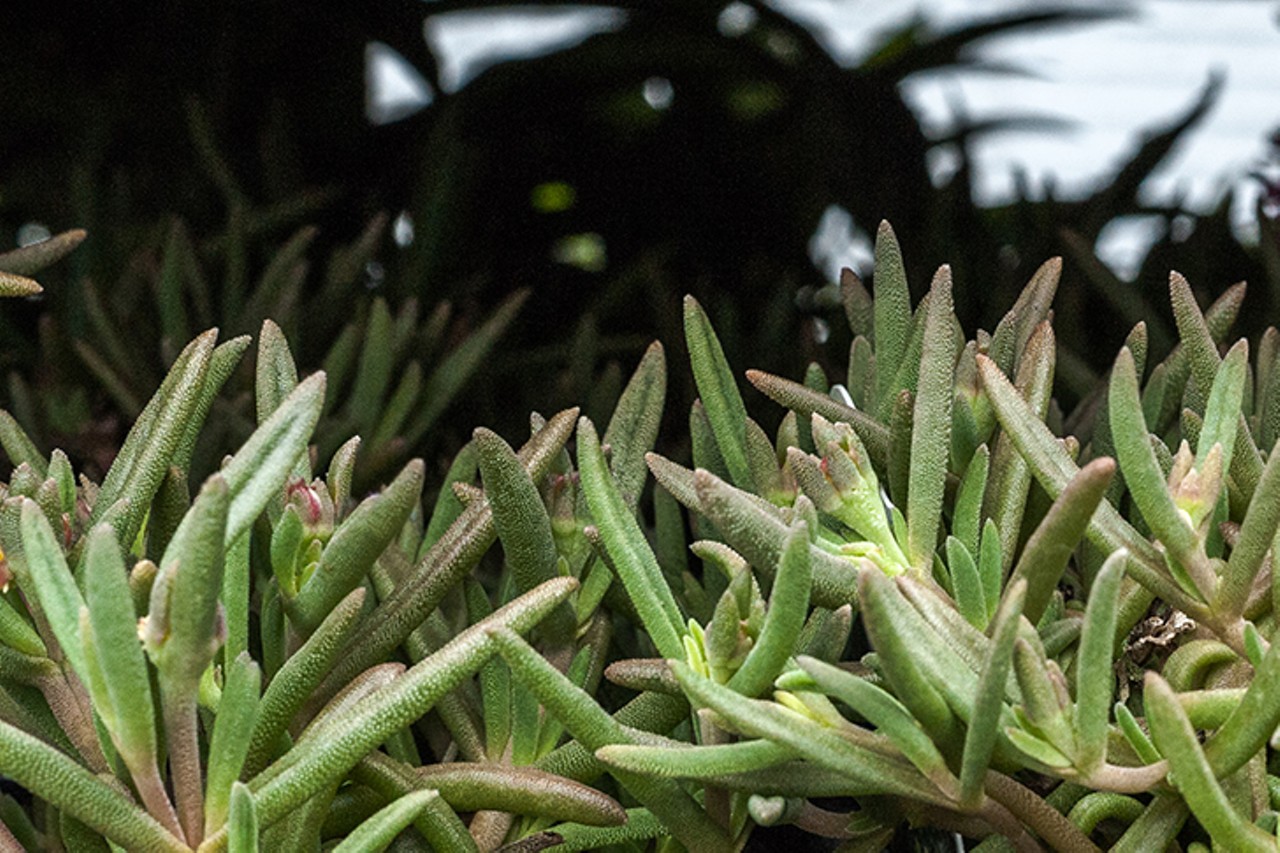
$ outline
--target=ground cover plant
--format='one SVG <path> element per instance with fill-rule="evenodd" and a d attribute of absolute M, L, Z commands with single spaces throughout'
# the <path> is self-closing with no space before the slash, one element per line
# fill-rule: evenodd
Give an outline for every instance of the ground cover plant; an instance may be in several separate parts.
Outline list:
<path fill-rule="evenodd" d="M 602 424 L 571 410 L 532 417 L 521 447 L 480 427 L 437 483 L 416 458 L 360 489 L 361 443 L 342 419 L 324 420 L 326 373 L 300 376 L 285 333 L 267 321 L 252 340 L 205 331 L 178 352 L 99 482 L 77 474 L 67 453 L 46 453 L 8 412 L 0 412 L 0 442 L 14 469 L 0 490 L 0 546 L 7 585 L 0 602 L 0 849 L 73 850 L 589 850 L 738 850 L 786 825 L 853 850 L 882 850 L 908 826 L 955 832 L 971 850 L 1275 850 L 1280 773 L 1272 742 L 1280 722 L 1280 653 L 1273 642 L 1280 591 L 1273 565 L 1280 514 L 1280 332 L 1225 346 L 1246 291 L 1237 285 L 1203 310 L 1181 275 L 1169 278 L 1178 345 L 1156 353 L 1138 322 L 1103 382 L 1069 413 L 1055 405 L 1052 308 L 1061 262 L 1046 261 L 994 329 L 966 333 L 954 316 L 951 271 L 943 266 L 914 307 L 897 239 L 886 224 L 879 230 L 872 289 L 847 272 L 840 286 L 852 339 L 847 368 L 835 384 L 815 365 L 798 381 L 749 369 L 747 382 L 782 407 L 774 430 L 748 417 L 739 383 L 700 304 L 686 298 L 683 330 L 698 398 L 687 415 L 688 464 L 655 453 L 669 372 L 662 344 L 649 347 Z M 255 428 L 195 487 L 192 452 L 225 384 L 252 347 Z M 38 288 L 30 278 L 74 240 L 0 254 L 2 292 L 20 296 Z"/>

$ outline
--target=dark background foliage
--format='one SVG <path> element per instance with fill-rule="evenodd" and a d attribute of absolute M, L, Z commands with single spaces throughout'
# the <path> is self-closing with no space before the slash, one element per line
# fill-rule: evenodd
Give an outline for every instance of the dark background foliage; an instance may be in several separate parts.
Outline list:
<path fill-rule="evenodd" d="M 716 25 L 724 3 L 627 0 L 623 25 L 550 55 L 499 63 L 451 96 L 442 93 L 436 61 L 421 35 L 424 16 L 502 4 L 398 0 L 305 7 L 278 1 L 65 3 L 6 9 L 0 72 L 0 230 L 10 233 L 27 220 L 89 229 L 93 237 L 61 270 L 44 276 L 50 295 L 0 317 L 4 371 L 34 366 L 39 323 L 46 338 L 87 334 L 80 284 L 87 275 L 110 302 L 113 287 L 154 250 L 172 215 L 182 218 L 211 265 L 227 263 L 225 235 L 238 229 L 250 237 L 247 264 L 262 266 L 298 224 L 319 224 L 318 251 L 350 241 L 375 212 L 410 210 L 417 236 L 408 248 L 382 247 L 380 271 L 364 283 L 390 299 L 451 300 L 460 336 L 504 295 L 523 286 L 533 290 L 517 324 L 468 397 L 463 427 L 485 420 L 516 432 L 524 412 L 591 400 L 592 389 L 609 388 L 607 362 L 631 364 L 650 338 L 678 342 L 679 294 L 692 291 L 709 309 L 733 363 L 799 375 L 808 361 L 842 365 L 848 343 L 836 304 L 809 256 L 808 243 L 824 208 L 839 203 L 866 227 L 888 218 L 900 235 L 917 298 L 940 263 L 954 266 L 959 316 L 967 328 L 992 328 L 1035 267 L 1052 254 L 1067 258 L 1056 323 L 1065 351 L 1058 382 L 1067 405 L 1088 388 L 1132 323 L 1145 316 L 1158 351 L 1173 339 L 1164 294 L 1168 268 L 1180 269 L 1209 298 L 1241 278 L 1251 282 L 1245 334 L 1276 314 L 1280 269 L 1276 224 L 1260 213 L 1261 243 L 1241 246 L 1228 222 L 1229 200 L 1207 216 L 1172 207 L 1153 211 L 1137 200 L 1140 185 L 1210 107 L 1221 83 L 1210 79 L 1182 113 L 1152 131 L 1110 180 L 1085 199 L 1022 200 L 994 209 L 974 205 L 968 151 L 973 140 L 1028 118 L 963 126 L 946 139 L 928 139 L 898 93 L 898 83 L 916 71 L 976 65 L 974 45 L 1038 28 L 1086 23 L 1112 14 L 1078 8 L 1019 14 L 938 33 L 915 21 L 889 36 L 859 67 L 841 67 L 814 34 L 765 3 L 749 2 L 756 23 L 739 36 L 727 35 Z M 433 106 L 403 121 L 375 127 L 365 119 L 363 66 L 370 41 L 392 45 L 436 87 Z M 1101 229 L 1118 216 L 1153 212 L 1177 222 L 1151 250 L 1132 286 L 1118 281 L 1091 253 Z M 319 306 L 294 342 L 303 363 L 317 365 L 346 313 L 363 313 L 366 293 L 354 292 L 348 305 Z M 961 152 L 961 167 L 941 186 L 931 183 L 925 155 L 940 144 Z M 644 103 L 642 85 L 655 75 L 670 81 L 680 95 L 663 111 Z M 64 378 L 77 368 L 70 356 L 40 369 Z M 550 206 L 536 199 L 548 185 L 562 196 Z M 671 409 L 687 412 L 688 388 Z M 826 340 L 816 317 L 837 331 Z M 589 256 L 564 262 L 574 246 Z"/>

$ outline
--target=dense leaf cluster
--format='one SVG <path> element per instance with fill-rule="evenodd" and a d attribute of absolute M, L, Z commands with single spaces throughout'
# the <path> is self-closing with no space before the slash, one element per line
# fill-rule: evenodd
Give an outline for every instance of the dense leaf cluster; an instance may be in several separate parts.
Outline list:
<path fill-rule="evenodd" d="M 300 375 L 283 332 L 268 320 L 259 332 L 254 375 L 254 429 L 190 495 L 192 447 L 250 341 L 205 331 L 178 353 L 100 482 L 77 473 L 60 449 L 46 457 L 16 419 L 0 410 L 0 443 L 15 469 L 0 489 L 0 545 L 7 588 L 0 598 L 0 770 L 25 793 L 0 799 L 0 849 L 259 850 L 499 849 L 740 850 L 754 834 L 785 823 L 856 850 L 879 850 L 906 824 L 951 830 L 979 850 L 1277 849 L 1275 738 L 1280 716 L 1275 557 L 1280 507 L 1280 334 L 1221 348 L 1245 294 L 1238 286 L 1202 312 L 1182 276 L 1169 279 L 1179 343 L 1158 362 L 1139 322 L 1103 383 L 1065 416 L 1052 400 L 1057 351 L 1051 319 L 1060 261 L 1043 264 L 996 328 L 967 337 L 954 313 L 950 268 L 943 267 L 914 307 L 897 238 L 880 227 L 872 292 L 848 272 L 841 289 L 852 340 L 847 371 L 836 386 L 814 365 L 801 382 L 748 370 L 749 382 L 788 410 L 772 438 L 748 413 L 718 336 L 697 300 L 684 300 L 684 335 L 698 396 L 688 415 L 691 468 L 654 453 L 668 390 L 665 350 L 653 343 L 622 390 L 603 433 L 575 408 L 532 420 L 520 449 L 481 427 L 454 460 L 432 506 L 422 504 L 427 467 L 411 459 L 386 486 L 359 501 L 360 442 L 341 420 L 324 421 L 327 374 Z M 78 238 L 0 257 L 15 295 L 37 288 L 29 277 Z M 378 431 L 383 413 L 351 412 Z"/>

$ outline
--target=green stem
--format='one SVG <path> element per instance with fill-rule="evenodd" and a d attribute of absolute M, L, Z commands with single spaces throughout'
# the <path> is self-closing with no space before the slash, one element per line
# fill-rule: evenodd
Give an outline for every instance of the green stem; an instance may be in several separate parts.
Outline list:
<path fill-rule="evenodd" d="M 160 822 L 165 828 L 179 838 L 183 835 L 176 812 L 165 787 L 153 757 L 137 768 L 129 768 L 140 797 L 148 812 Z"/>

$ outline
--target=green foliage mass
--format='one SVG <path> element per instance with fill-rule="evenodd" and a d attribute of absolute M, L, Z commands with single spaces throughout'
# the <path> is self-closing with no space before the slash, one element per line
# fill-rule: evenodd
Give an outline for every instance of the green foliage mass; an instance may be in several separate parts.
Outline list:
<path fill-rule="evenodd" d="M 346 418 L 327 415 L 331 372 L 300 373 L 284 331 L 268 320 L 258 332 L 249 433 L 212 444 L 230 453 L 207 474 L 193 475 L 193 453 L 250 341 L 207 330 L 178 351 L 100 480 L 79 473 L 61 449 L 46 456 L 19 420 L 0 410 L 0 442 L 14 469 L 0 489 L 0 770 L 22 793 L 0 796 L 0 849 L 147 850 L 737 850 L 786 824 L 854 850 L 881 850 L 907 825 L 955 832 L 970 850 L 1276 850 L 1280 692 L 1275 558 L 1280 517 L 1280 333 L 1225 346 L 1243 286 L 1202 310 L 1182 275 L 1169 277 L 1178 344 L 1160 352 L 1138 322 L 1103 381 L 1064 415 L 1052 396 L 1058 351 L 1051 320 L 1061 261 L 1044 263 L 994 329 L 967 334 L 955 316 L 952 271 L 944 265 L 915 304 L 902 254 L 887 223 L 879 229 L 872 291 L 847 272 L 841 290 L 852 338 L 848 368 L 834 385 L 817 365 L 799 382 L 753 370 L 745 378 L 786 410 L 772 435 L 748 414 L 741 387 L 702 305 L 683 302 L 685 341 L 699 398 L 688 412 L 689 465 L 655 453 L 667 397 L 666 351 L 655 342 L 618 396 L 603 430 L 575 408 L 532 418 L 522 446 L 480 427 L 439 480 L 419 458 L 389 468 L 350 433 L 393 434 L 424 405 L 387 392 L 392 367 L 366 348 Z M 30 277 L 81 239 L 76 234 L 0 257 L 5 291 L 20 296 L 39 288 Z M 395 323 L 375 302 L 370 325 Z"/>

